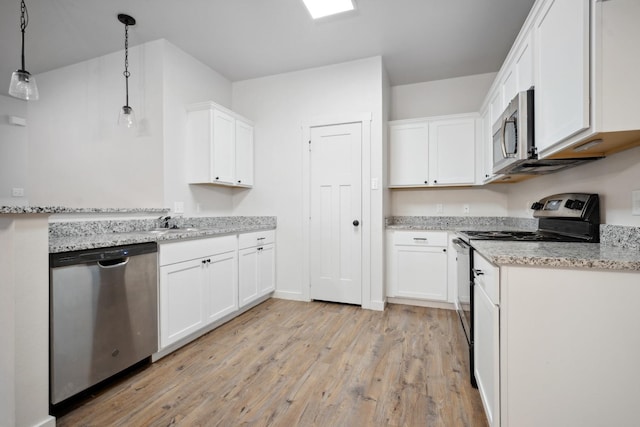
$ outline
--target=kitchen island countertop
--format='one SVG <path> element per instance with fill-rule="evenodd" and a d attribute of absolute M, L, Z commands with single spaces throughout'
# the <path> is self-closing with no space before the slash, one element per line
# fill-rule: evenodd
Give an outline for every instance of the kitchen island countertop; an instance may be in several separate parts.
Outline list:
<path fill-rule="evenodd" d="M 539 267 L 596 269 L 640 271 L 640 251 L 621 247 L 608 246 L 596 243 L 525 242 L 480 240 L 472 240 L 471 245 L 483 256 L 491 262 L 499 266 L 514 265 Z"/>

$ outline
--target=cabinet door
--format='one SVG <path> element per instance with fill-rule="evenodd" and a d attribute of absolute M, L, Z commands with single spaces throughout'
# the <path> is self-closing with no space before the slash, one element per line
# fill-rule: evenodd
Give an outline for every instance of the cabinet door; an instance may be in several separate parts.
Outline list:
<path fill-rule="evenodd" d="M 207 257 L 207 279 L 205 282 L 206 307 L 205 305 L 206 322 L 210 323 L 221 318 L 234 311 L 238 308 L 238 300 L 237 291 L 238 287 L 237 272 L 237 253 L 234 251 Z"/>
<path fill-rule="evenodd" d="M 242 307 L 255 300 L 258 296 L 258 251 L 256 247 L 250 248 L 239 250 L 239 306 Z"/>
<path fill-rule="evenodd" d="M 260 296 L 267 294 L 275 290 L 275 244 L 269 244 L 261 247 L 258 254 L 258 284 L 259 288 L 258 291 Z"/>
<path fill-rule="evenodd" d="M 504 110 L 502 91 L 502 87 L 500 85 L 492 95 L 491 100 L 489 105 L 490 115 L 490 122 L 491 128 L 499 120 Z"/>
<path fill-rule="evenodd" d="M 439 247 L 396 246 L 394 255 L 396 259 L 395 278 L 397 289 L 396 296 L 400 297 L 415 298 L 442 301 L 447 301 L 447 256 L 445 248 Z"/>
<path fill-rule="evenodd" d="M 440 120 L 429 123 L 429 163 L 430 181 L 434 184 L 473 184 L 475 180 L 475 139 L 476 135 L 475 118 L 463 118 L 459 119 Z"/>
<path fill-rule="evenodd" d="M 512 93 L 509 101 L 516 96 L 517 92 L 525 91 L 534 86 L 533 52 L 532 42 L 533 38 L 532 34 L 529 34 L 529 36 L 523 39 L 522 43 L 517 52 L 515 57 L 514 70 L 516 78 L 516 82 L 515 93 Z"/>
<path fill-rule="evenodd" d="M 535 127 L 536 145 L 539 152 L 589 127 L 589 0 L 550 0 L 544 8 L 534 26 L 535 72 Z"/>
<path fill-rule="evenodd" d="M 235 128 L 235 141 L 236 157 L 235 174 L 236 184 L 249 187 L 253 185 L 254 179 L 254 133 L 253 126 L 236 119 Z"/>
<path fill-rule="evenodd" d="M 213 109 L 213 129 L 212 142 L 213 146 L 212 153 L 211 182 L 217 182 L 230 184 L 234 184 L 235 154 L 235 118 L 219 110 Z"/>
<path fill-rule="evenodd" d="M 405 124 L 390 125 L 390 186 L 402 186 L 423 185 L 428 184 L 429 176 L 429 163 L 428 159 L 429 153 L 429 140 L 428 121 Z"/>
<path fill-rule="evenodd" d="M 525 91 L 534 85 L 533 74 L 533 54 L 531 44 L 532 36 L 530 35 L 522 39 L 521 43 L 517 48 L 511 64 L 504 77 L 502 86 L 503 104 L 505 106 L 516 96 L 518 92 Z"/>
<path fill-rule="evenodd" d="M 475 375 L 481 398 L 490 426 L 495 427 L 500 425 L 500 409 L 499 404 L 500 400 L 499 365 L 499 307 L 493 304 L 483 289 L 479 285 L 474 285 L 474 355 Z"/>
<path fill-rule="evenodd" d="M 203 284 L 206 273 L 206 264 L 199 259 L 164 266 L 160 268 L 160 347 L 163 348 L 196 331 L 205 325 L 205 316 L 203 312 Z"/>
<path fill-rule="evenodd" d="M 482 119 L 482 141 L 481 141 L 483 149 L 483 170 L 482 176 L 483 180 L 489 180 L 493 175 L 493 142 L 492 127 L 490 109 L 487 109 Z"/>

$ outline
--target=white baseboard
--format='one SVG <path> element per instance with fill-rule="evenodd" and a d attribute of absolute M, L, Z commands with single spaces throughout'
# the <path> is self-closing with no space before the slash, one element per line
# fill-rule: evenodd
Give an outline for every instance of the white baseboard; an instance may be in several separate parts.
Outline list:
<path fill-rule="evenodd" d="M 453 303 L 434 301 L 413 299 L 409 298 L 391 297 L 387 297 L 387 303 L 407 305 L 418 306 L 423 307 L 438 308 L 442 309 L 455 310 L 455 306 Z"/>
<path fill-rule="evenodd" d="M 272 296 L 273 298 L 298 301 L 309 302 L 310 300 L 305 298 L 302 293 L 299 292 L 283 291 L 276 290 L 273 294 Z"/>

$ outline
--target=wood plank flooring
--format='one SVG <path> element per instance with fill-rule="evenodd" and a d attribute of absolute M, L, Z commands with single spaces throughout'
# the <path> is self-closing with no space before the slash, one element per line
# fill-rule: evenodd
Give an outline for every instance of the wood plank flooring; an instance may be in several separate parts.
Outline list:
<path fill-rule="evenodd" d="M 353 306 L 319 302 L 308 303 L 271 299 L 139 372 L 114 384 L 58 420 L 57 426 L 415 426 L 487 426 L 478 391 L 470 386 L 464 357 L 465 342 L 455 311 L 390 304 L 384 312 L 369 311 Z"/>

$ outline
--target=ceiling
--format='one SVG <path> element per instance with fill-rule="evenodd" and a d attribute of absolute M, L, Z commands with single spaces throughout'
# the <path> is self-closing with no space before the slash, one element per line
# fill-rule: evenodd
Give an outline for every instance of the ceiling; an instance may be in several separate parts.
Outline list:
<path fill-rule="evenodd" d="M 233 81 L 237 81 L 381 55 L 393 86 L 498 71 L 535 0 L 356 0 L 358 10 L 313 22 L 300 0 L 26 0 L 30 21 L 26 33 L 26 67 L 33 75 L 124 49 L 124 27 L 116 18 L 117 13 L 129 13 L 139 22 L 130 29 L 130 45 L 135 45 L 163 37 Z M 7 93 L 11 72 L 20 66 L 19 0 L 1 0 L 0 5 L 0 77 L 7 87 L 0 90 Z"/>

